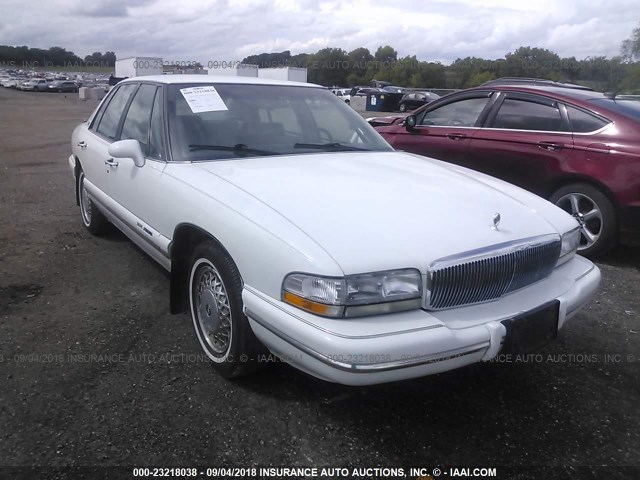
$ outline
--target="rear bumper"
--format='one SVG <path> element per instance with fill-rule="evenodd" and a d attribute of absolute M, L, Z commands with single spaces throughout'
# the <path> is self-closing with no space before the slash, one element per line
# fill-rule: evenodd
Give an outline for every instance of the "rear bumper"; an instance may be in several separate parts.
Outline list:
<path fill-rule="evenodd" d="M 322 318 L 306 313 L 267 296 L 247 286 L 243 291 L 245 311 L 254 332 L 261 342 L 274 353 L 301 370 L 328 381 L 352 385 L 365 385 L 408 379 L 446 371 L 496 357 L 507 331 L 500 321 L 509 319 L 556 299 L 560 301 L 559 328 L 585 304 L 597 289 L 600 281 L 600 270 L 583 257 L 576 257 L 558 268 L 545 280 L 491 303 L 434 312 L 421 310 L 347 320 L 337 320 Z"/>

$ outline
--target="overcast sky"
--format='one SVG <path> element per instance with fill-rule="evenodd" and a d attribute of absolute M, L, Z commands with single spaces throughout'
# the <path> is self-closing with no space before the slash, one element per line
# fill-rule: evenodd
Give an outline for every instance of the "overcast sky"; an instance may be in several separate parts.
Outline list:
<path fill-rule="evenodd" d="M 348 51 L 364 45 L 373 53 L 378 46 L 388 44 L 397 49 L 400 56 L 415 55 L 420 59 L 449 63 L 459 57 L 475 56 L 490 59 L 500 58 L 522 45 L 547 48 L 563 56 L 586 57 L 604 55 L 611 57 L 618 54 L 621 41 L 630 37 L 632 30 L 640 24 L 640 0 L 480 0 L 440 0 L 422 1 L 362 0 L 335 2 L 316 0 L 54 0 L 0 0 L 0 44 L 21 45 L 43 48 L 62 46 L 82 57 L 95 51 L 114 51 L 119 58 L 131 56 L 160 56 L 166 61 L 200 61 L 206 66 L 209 61 L 239 61 L 247 55 L 288 50 L 293 54 L 314 52 L 325 47 L 339 47 Z"/>

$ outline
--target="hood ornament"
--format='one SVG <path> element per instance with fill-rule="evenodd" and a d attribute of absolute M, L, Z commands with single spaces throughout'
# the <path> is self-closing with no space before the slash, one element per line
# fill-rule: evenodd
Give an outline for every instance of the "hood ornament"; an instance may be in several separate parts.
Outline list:
<path fill-rule="evenodd" d="M 501 216 L 500 213 L 496 213 L 493 217 L 493 225 L 492 229 L 497 231 L 501 220 Z"/>

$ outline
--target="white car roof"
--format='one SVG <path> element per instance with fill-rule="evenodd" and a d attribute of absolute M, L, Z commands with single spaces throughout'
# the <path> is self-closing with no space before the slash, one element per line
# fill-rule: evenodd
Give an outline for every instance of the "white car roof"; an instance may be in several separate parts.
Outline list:
<path fill-rule="evenodd" d="M 137 81 L 150 81 L 167 84 L 201 84 L 205 83 L 232 84 L 244 84 L 251 85 L 255 84 L 262 85 L 289 86 L 299 86 L 317 88 L 326 88 L 319 85 L 307 83 L 261 78 L 217 75 L 181 74 L 174 75 L 157 75 L 132 77 L 118 83 Z"/>

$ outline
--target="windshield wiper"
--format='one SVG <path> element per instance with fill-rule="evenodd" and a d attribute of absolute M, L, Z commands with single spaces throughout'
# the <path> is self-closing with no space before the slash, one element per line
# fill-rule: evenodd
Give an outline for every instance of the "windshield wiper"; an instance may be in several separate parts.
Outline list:
<path fill-rule="evenodd" d="M 319 144 L 311 143 L 298 143 L 294 144 L 294 148 L 300 148 L 317 149 L 339 151 L 370 151 L 369 149 L 365 148 L 356 147 L 336 142 Z"/>
<path fill-rule="evenodd" d="M 250 148 L 243 144 L 237 144 L 233 146 L 215 145 L 199 144 L 189 144 L 189 151 L 207 150 L 211 150 L 226 151 L 241 154 L 273 155 L 280 155 L 280 153 L 271 151 Z"/>

